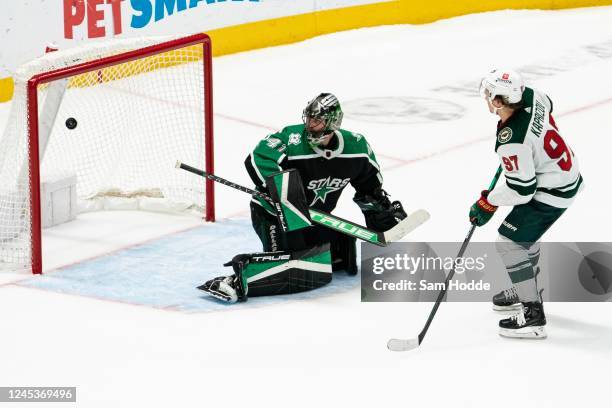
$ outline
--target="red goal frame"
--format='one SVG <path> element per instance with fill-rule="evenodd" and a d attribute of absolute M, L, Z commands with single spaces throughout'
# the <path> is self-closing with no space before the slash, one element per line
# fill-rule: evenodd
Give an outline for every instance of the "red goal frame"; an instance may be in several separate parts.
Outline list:
<path fill-rule="evenodd" d="M 29 178 L 30 188 L 30 206 L 32 273 L 37 274 L 42 274 L 42 233 L 41 210 L 38 108 L 38 86 L 50 82 L 132 61 L 138 59 L 189 46 L 201 44 L 203 51 L 204 113 L 205 171 L 214 174 L 213 116 L 212 77 L 212 45 L 209 35 L 200 33 L 100 59 L 71 66 L 36 75 L 29 79 L 27 86 L 27 96 L 28 128 L 30 172 Z M 205 221 L 215 221 L 214 190 L 214 184 L 213 180 L 205 179 Z"/>

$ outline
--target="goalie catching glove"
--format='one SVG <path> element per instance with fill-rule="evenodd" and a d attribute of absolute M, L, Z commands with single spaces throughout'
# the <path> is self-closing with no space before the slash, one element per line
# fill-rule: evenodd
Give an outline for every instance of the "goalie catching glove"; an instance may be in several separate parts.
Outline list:
<path fill-rule="evenodd" d="M 403 208 L 402 204 L 398 200 L 391 202 L 388 195 L 382 188 L 378 188 L 369 194 L 355 194 L 353 200 L 360 208 L 364 215 L 367 227 L 380 232 L 384 232 L 389 230 L 399 223 L 399 222 L 407 217 L 407 215 Z"/>

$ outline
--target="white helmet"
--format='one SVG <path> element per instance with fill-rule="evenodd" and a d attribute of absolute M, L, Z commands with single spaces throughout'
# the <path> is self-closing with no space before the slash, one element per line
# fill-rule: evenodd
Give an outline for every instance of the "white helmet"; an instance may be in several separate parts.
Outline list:
<path fill-rule="evenodd" d="M 512 104 L 520 102 L 522 98 L 522 94 L 525 88 L 523 79 L 519 73 L 513 70 L 501 69 L 494 69 L 483 78 L 480 85 L 480 94 L 491 102 L 497 96 L 501 96 L 505 104 Z"/>

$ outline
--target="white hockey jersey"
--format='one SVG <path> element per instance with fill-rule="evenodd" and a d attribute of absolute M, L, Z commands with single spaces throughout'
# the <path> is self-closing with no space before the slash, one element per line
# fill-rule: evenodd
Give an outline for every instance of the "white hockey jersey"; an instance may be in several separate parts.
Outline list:
<path fill-rule="evenodd" d="M 506 122 L 498 124 L 496 150 L 501 162 L 505 179 L 499 181 L 487 198 L 490 203 L 497 206 L 512 206 L 528 203 L 531 199 L 559 208 L 568 208 L 581 188 L 583 180 L 579 170 L 578 160 L 569 146 L 561 136 L 552 116 L 553 105 L 549 96 L 530 88 L 525 88 L 522 101 L 524 106 L 515 112 Z"/>

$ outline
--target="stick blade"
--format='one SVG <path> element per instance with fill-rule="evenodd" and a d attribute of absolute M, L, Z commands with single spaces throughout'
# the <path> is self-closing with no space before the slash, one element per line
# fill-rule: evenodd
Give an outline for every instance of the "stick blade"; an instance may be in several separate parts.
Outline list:
<path fill-rule="evenodd" d="M 427 211 L 423 209 L 419 209 L 401 221 L 394 227 L 388 231 L 384 233 L 386 243 L 391 242 L 398 241 L 412 231 L 422 224 L 429 220 L 430 215 Z"/>
<path fill-rule="evenodd" d="M 392 351 L 400 352 L 403 351 L 408 351 L 416 348 L 420 345 L 418 338 L 413 339 L 390 339 L 387 344 L 387 348 Z"/>

